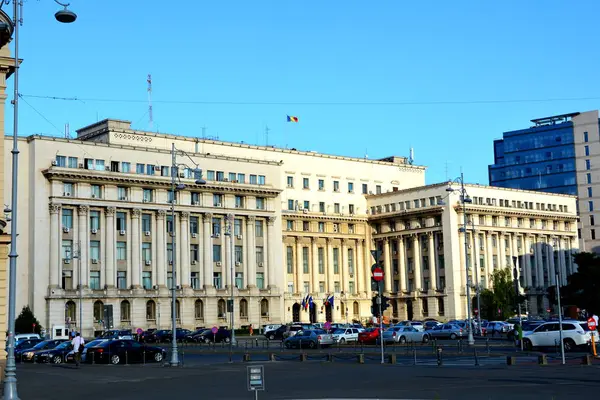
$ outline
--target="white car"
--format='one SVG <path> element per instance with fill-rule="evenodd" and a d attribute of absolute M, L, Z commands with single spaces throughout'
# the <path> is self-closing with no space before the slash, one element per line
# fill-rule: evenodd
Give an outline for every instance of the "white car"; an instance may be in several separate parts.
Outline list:
<path fill-rule="evenodd" d="M 417 330 L 416 327 L 410 326 L 394 326 L 384 331 L 382 336 L 385 343 L 394 342 L 398 343 L 413 342 L 420 342 L 427 343 L 429 340 L 429 334 Z"/>
<path fill-rule="evenodd" d="M 275 330 L 282 326 L 282 324 L 272 324 L 270 325 L 264 325 L 263 328 L 263 333 L 267 333 L 267 332 Z"/>
<path fill-rule="evenodd" d="M 402 321 L 395 325 L 396 326 L 411 326 L 420 332 L 424 332 L 425 330 L 425 326 L 424 328 L 423 322 L 419 321 Z"/>
<path fill-rule="evenodd" d="M 333 338 L 334 342 L 342 344 L 349 342 L 354 342 L 358 341 L 359 328 L 341 328 L 343 329 L 338 329 L 333 332 Z"/>
<path fill-rule="evenodd" d="M 532 331 L 524 333 L 523 343 L 525 348 L 529 350 L 536 347 L 554 347 L 560 340 L 559 323 L 557 322 L 548 322 L 539 326 Z M 591 342 L 591 336 L 589 331 L 586 332 L 578 321 L 563 322 L 562 325 L 564 347 L 565 351 L 574 351 L 576 347 L 586 345 Z"/>

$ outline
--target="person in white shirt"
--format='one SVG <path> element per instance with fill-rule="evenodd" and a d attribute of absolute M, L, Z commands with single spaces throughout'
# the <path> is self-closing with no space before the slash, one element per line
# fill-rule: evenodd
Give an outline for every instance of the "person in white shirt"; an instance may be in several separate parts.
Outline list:
<path fill-rule="evenodd" d="M 82 353 L 85 342 L 83 338 L 81 337 L 79 332 L 78 332 L 71 342 L 73 348 L 75 361 L 77 367 L 79 367 L 81 359 L 81 353 Z"/>

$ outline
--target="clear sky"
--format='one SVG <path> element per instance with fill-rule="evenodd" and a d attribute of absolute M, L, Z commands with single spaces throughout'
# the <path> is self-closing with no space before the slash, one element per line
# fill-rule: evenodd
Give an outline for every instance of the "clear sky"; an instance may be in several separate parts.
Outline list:
<path fill-rule="evenodd" d="M 265 125 L 270 128 L 268 144 L 373 159 L 393 155 L 407 155 L 413 146 L 416 164 L 428 166 L 428 184 L 459 176 L 462 167 L 467 181 L 487 184 L 487 165 L 493 161 L 492 139 L 501 137 L 503 131 L 528 127 L 532 118 L 600 108 L 598 29 L 599 1 L 585 0 L 574 2 L 550 0 L 460 1 L 323 1 L 241 0 L 235 1 L 71 0 L 71 9 L 78 14 L 78 20 L 69 26 L 55 22 L 53 15 L 59 8 L 52 0 L 26 1 L 19 53 L 22 59 L 20 94 L 80 98 L 80 102 L 23 97 L 20 110 L 20 135 L 40 134 L 61 135 L 67 122 L 72 131 L 104 117 L 131 120 L 135 129 L 149 129 L 146 74 L 153 78 L 154 130 L 193 136 L 216 136 L 223 140 L 265 144 Z M 300 117 L 299 124 L 286 123 L 286 114 Z M 7 110 L 7 132 L 13 129 L 10 106 Z"/>

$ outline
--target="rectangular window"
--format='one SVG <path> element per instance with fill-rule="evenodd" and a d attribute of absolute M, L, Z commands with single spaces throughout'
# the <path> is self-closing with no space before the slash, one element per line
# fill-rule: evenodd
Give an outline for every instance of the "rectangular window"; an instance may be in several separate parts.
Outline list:
<path fill-rule="evenodd" d="M 309 209 L 310 211 L 310 202 L 307 200 L 306 199 L 303 203 L 303 209 L 308 211 Z"/>
<path fill-rule="evenodd" d="M 244 208 L 244 197 L 242 196 L 236 195 L 235 198 L 235 208 Z"/>
<path fill-rule="evenodd" d="M 292 294 L 293 292 L 294 294 L 294 287 L 293 282 L 288 282 L 288 293 Z"/>
<path fill-rule="evenodd" d="M 124 212 L 117 212 L 116 215 L 116 230 L 119 231 L 126 231 L 126 213 Z"/>
<path fill-rule="evenodd" d="M 352 276 L 354 273 L 354 250 L 351 248 L 349 248 L 348 250 L 347 248 L 348 267 L 348 273 Z"/>
<path fill-rule="evenodd" d="M 338 203 L 334 203 L 334 213 L 335 213 L 339 214 L 340 212 L 340 204 Z"/>
<path fill-rule="evenodd" d="M 129 162 L 122 162 L 121 165 L 121 172 L 126 173 L 130 173 L 131 171 L 131 163 Z"/>
<path fill-rule="evenodd" d="M 245 176 L 246 175 L 242 173 L 238 173 L 237 176 L 238 183 L 245 183 L 246 181 Z"/>
<path fill-rule="evenodd" d="M 309 282 L 305 281 L 304 283 L 303 281 L 303 289 L 304 289 L 303 293 L 309 293 L 309 289 L 310 285 Z"/>
<path fill-rule="evenodd" d="M 255 220 L 255 237 L 263 237 L 264 235 L 264 227 L 263 220 L 257 220 L 259 219 Z"/>
<path fill-rule="evenodd" d="M 325 186 L 324 181 L 323 179 L 319 179 L 318 182 L 318 189 L 319 191 L 323 191 L 325 190 Z"/>
<path fill-rule="evenodd" d="M 216 289 L 221 289 L 222 287 L 222 283 L 221 274 L 220 272 L 216 272 L 214 273 L 213 274 L 213 283 Z M 218 316 L 221 317 L 221 315 Z"/>
<path fill-rule="evenodd" d="M 294 228 L 294 221 L 290 220 L 287 220 L 286 223 L 286 228 L 288 231 L 292 231 Z"/>
<path fill-rule="evenodd" d="M 348 233 L 350 234 L 354 234 L 355 232 L 355 225 L 353 224 L 348 224 Z"/>
<path fill-rule="evenodd" d="M 235 262 L 238 263 L 242 263 L 243 261 L 243 247 L 241 246 L 235 246 L 235 251 L 234 249 L 235 257 Z"/>
<path fill-rule="evenodd" d="M 249 183 L 252 184 L 257 184 L 257 176 L 252 174 L 249 177 Z"/>
<path fill-rule="evenodd" d="M 259 290 L 265 289 L 264 280 L 264 273 L 260 272 L 257 272 L 256 277 L 256 285 Z"/>
<path fill-rule="evenodd" d="M 235 284 L 236 288 L 240 289 L 243 288 L 243 273 L 239 272 L 238 271 L 235 275 Z"/>
<path fill-rule="evenodd" d="M 293 247 L 291 246 L 287 246 L 286 251 L 286 255 L 287 273 L 291 274 L 292 272 L 293 274 Z"/>
<path fill-rule="evenodd" d="M 199 232 L 199 217 L 195 216 L 191 216 L 190 219 L 189 226 L 190 224 L 190 233 L 193 234 L 197 235 Z"/>
<path fill-rule="evenodd" d="M 368 194 L 368 184 L 362 184 L 362 194 Z"/>
<path fill-rule="evenodd" d="M 584 146 L 585 152 L 585 156 L 589 156 L 590 154 L 589 150 L 589 146 L 587 145 Z"/>
<path fill-rule="evenodd" d="M 94 198 L 101 198 L 102 193 L 101 190 L 101 186 L 99 185 L 91 185 L 91 197 Z"/>
<path fill-rule="evenodd" d="M 587 190 L 588 197 L 593 197 L 592 194 L 592 187 L 588 187 Z"/>
<path fill-rule="evenodd" d="M 120 289 L 127 289 L 127 279 L 126 272 L 124 271 L 117 271 L 117 288 Z"/>
<path fill-rule="evenodd" d="M 376 185 L 376 194 L 381 194 L 382 190 L 382 189 L 381 185 Z"/>
<path fill-rule="evenodd" d="M 144 289 L 148 290 L 152 288 L 152 272 L 148 271 L 143 271 L 142 274 L 142 285 Z"/>
<path fill-rule="evenodd" d="M 213 218 L 212 221 L 212 236 L 215 237 L 219 237 L 221 233 L 221 219 L 219 218 Z"/>
<path fill-rule="evenodd" d="M 104 160 L 95 160 L 95 169 L 98 171 L 105 171 L 105 164 Z"/>
<path fill-rule="evenodd" d="M 216 180 L 222 182 L 220 181 L 224 181 L 225 175 L 223 171 L 217 171 L 216 176 Z"/>
<path fill-rule="evenodd" d="M 354 183 L 352 182 L 348 182 L 348 193 L 353 193 L 354 191 Z"/>
<path fill-rule="evenodd" d="M 63 228 L 65 228 L 72 229 L 73 225 L 73 210 L 68 208 L 63 208 L 62 211 L 62 224 Z"/>
<path fill-rule="evenodd" d="M 261 197 L 256 197 L 256 209 L 260 210 L 264 210 L 265 208 L 265 202 L 266 204 L 265 198 Z"/>
<path fill-rule="evenodd" d="M 91 290 L 100 290 L 100 271 L 90 271 L 90 285 L 89 285 Z"/>
<path fill-rule="evenodd" d="M 303 246 L 302 251 L 303 272 L 303 273 L 308 274 L 309 272 L 309 249 L 308 247 L 304 247 Z"/>
<path fill-rule="evenodd" d="M 587 184 L 591 184 L 592 182 L 591 177 L 591 173 L 586 173 L 586 178 Z"/>
<path fill-rule="evenodd" d="M 335 281 L 334 284 L 334 292 L 336 293 L 340 293 L 341 291 L 340 283 L 339 281 Z"/>
<path fill-rule="evenodd" d="M 238 218 L 234 219 L 234 235 L 237 236 L 241 235 L 242 233 L 242 220 Z"/>
<path fill-rule="evenodd" d="M 319 283 L 319 293 L 324 293 L 325 291 L 325 282 L 321 281 Z"/>
<path fill-rule="evenodd" d="M 61 167 L 66 167 L 66 156 L 64 156 L 56 155 L 55 162 L 56 162 L 56 166 Z"/>
<path fill-rule="evenodd" d="M 322 247 L 319 247 L 318 250 L 318 270 L 319 274 L 324 274 L 324 250 L 326 250 Z"/>
<path fill-rule="evenodd" d="M 335 180 L 333 182 L 333 188 L 334 192 L 339 192 L 339 181 Z"/>
<path fill-rule="evenodd" d="M 304 221 L 302 222 L 303 226 L 303 231 L 307 232 L 310 231 L 310 222 L 308 221 Z"/>
<path fill-rule="evenodd" d="M 207 173 L 207 180 L 214 181 L 215 179 L 215 171 L 211 170 L 208 170 Z"/>
<path fill-rule="evenodd" d="M 349 292 L 352 294 L 356 294 L 355 287 L 355 285 L 353 281 L 349 281 L 351 282 L 348 282 L 349 288 Z M 396 282 L 398 282 L 397 280 Z"/>
<path fill-rule="evenodd" d="M 265 176 L 261 175 L 259 175 L 258 178 L 258 184 L 260 185 L 264 185 L 266 184 L 266 180 Z"/>
<path fill-rule="evenodd" d="M 594 208 L 593 201 L 588 201 L 588 205 L 589 209 L 590 212 L 594 211 Z"/>
<path fill-rule="evenodd" d="M 288 209 L 289 211 L 293 211 L 295 209 L 295 205 L 294 200 L 290 199 L 288 201 Z"/>
<path fill-rule="evenodd" d="M 595 225 L 595 220 L 594 215 L 590 215 L 590 225 L 593 226 Z"/>
<path fill-rule="evenodd" d="M 69 182 L 65 182 L 63 185 L 63 195 L 66 196 L 70 196 L 74 195 L 74 184 Z"/>
<path fill-rule="evenodd" d="M 165 219 L 166 224 L 166 231 L 169 233 L 173 233 L 174 229 L 173 224 L 173 220 L 172 215 L 167 215 Z"/>
<path fill-rule="evenodd" d="M 596 229 L 591 229 L 590 231 L 591 235 L 591 239 L 594 240 L 596 239 L 595 230 Z"/>
<path fill-rule="evenodd" d="M 166 177 L 171 176 L 169 175 L 170 169 L 170 167 L 166 166 L 161 166 L 160 169 L 161 176 Z"/>
<path fill-rule="evenodd" d="M 200 193 L 196 192 L 192 192 L 190 198 L 190 204 L 193 205 L 199 205 L 200 203 Z"/>
<path fill-rule="evenodd" d="M 255 250 L 256 258 L 256 262 L 258 266 L 262 266 L 260 265 L 264 263 L 264 250 L 263 246 L 256 246 Z"/>
<path fill-rule="evenodd" d="M 152 259 L 152 254 L 151 243 L 146 242 L 142 242 L 142 258 L 145 264 L 146 263 L 150 263 Z"/>
<path fill-rule="evenodd" d="M 213 246 L 213 261 L 216 262 L 221 262 L 221 245 L 215 244 Z"/>
<path fill-rule="evenodd" d="M 142 231 L 145 232 L 150 232 L 151 230 L 151 221 L 152 215 L 150 214 L 142 214 L 141 220 L 142 222 Z"/>
<path fill-rule="evenodd" d="M 229 172 L 231 173 L 228 174 L 228 180 L 232 182 L 236 180 L 236 173 Z"/>
<path fill-rule="evenodd" d="M 169 290 L 174 289 L 174 284 L 173 273 L 172 271 L 168 271 L 167 274 L 167 287 Z"/>
<path fill-rule="evenodd" d="M 334 274 L 339 274 L 339 248 L 333 248 L 333 266 Z"/>
<path fill-rule="evenodd" d="M 303 189 L 308 189 L 310 188 L 309 183 L 309 178 L 303 178 Z"/>
<path fill-rule="evenodd" d="M 319 212 L 324 213 L 325 213 L 325 202 L 319 202 Z"/>
<path fill-rule="evenodd" d="M 127 195 L 127 188 L 125 187 L 117 187 L 117 192 L 118 200 L 125 201 L 123 200 L 127 200 L 128 196 Z"/>
<path fill-rule="evenodd" d="M 152 202 L 153 200 L 153 190 L 151 189 L 143 189 L 143 202 Z"/>
<path fill-rule="evenodd" d="M 354 204 L 349 204 L 348 212 L 352 215 L 353 215 L 355 211 L 354 206 Z"/>
<path fill-rule="evenodd" d="M 72 247 L 72 241 L 70 240 L 63 240 L 62 243 L 62 249 L 61 258 L 64 260 L 70 260 L 73 258 Z"/>
<path fill-rule="evenodd" d="M 586 169 L 589 170 L 591 169 L 591 162 L 588 158 L 587 160 L 585 160 L 586 165 Z"/>
<path fill-rule="evenodd" d="M 323 222 L 318 222 L 318 232 L 322 232 L 321 233 L 325 232 L 325 223 Z"/>
<path fill-rule="evenodd" d="M 96 260 L 97 263 L 100 258 L 100 241 L 90 241 L 90 256 L 89 254 L 91 261 Z"/>
<path fill-rule="evenodd" d="M 127 243 L 123 241 L 118 241 L 120 242 L 117 242 L 116 250 L 117 261 L 125 261 L 127 258 Z"/>
<path fill-rule="evenodd" d="M 173 244 L 174 243 L 170 242 L 166 244 L 166 249 L 167 261 L 170 263 L 168 264 L 172 264 L 173 260 Z"/>
<path fill-rule="evenodd" d="M 216 207 L 221 207 L 222 205 L 222 195 L 218 194 L 213 194 L 213 206 Z"/>
<path fill-rule="evenodd" d="M 144 174 L 145 166 L 144 164 L 138 163 L 136 165 L 136 173 L 139 174 Z"/>
<path fill-rule="evenodd" d="M 293 188 L 294 184 L 294 180 L 293 176 L 287 176 L 287 187 L 289 188 Z"/>
<path fill-rule="evenodd" d="M 149 175 L 154 175 L 154 167 L 155 166 L 148 164 L 146 166 L 146 174 Z"/>
<path fill-rule="evenodd" d="M 196 244 L 191 244 L 190 247 L 190 261 L 197 262 L 198 262 L 199 258 L 199 246 Z"/>
<path fill-rule="evenodd" d="M 588 142 L 588 133 L 587 131 L 583 133 L 584 141 L 584 142 Z"/>
<path fill-rule="evenodd" d="M 197 272 L 191 272 L 190 277 L 190 282 L 192 289 L 197 290 L 201 289 L 200 288 L 200 284 L 199 273 Z"/>
<path fill-rule="evenodd" d="M 168 191 L 167 192 L 167 203 L 177 202 L 177 192 L 175 192 L 171 190 L 170 190 Z"/>
<path fill-rule="evenodd" d="M 68 167 L 71 168 L 78 168 L 78 158 L 76 157 L 68 157 Z M 125 172 L 130 172 L 128 171 L 122 171 Z"/>

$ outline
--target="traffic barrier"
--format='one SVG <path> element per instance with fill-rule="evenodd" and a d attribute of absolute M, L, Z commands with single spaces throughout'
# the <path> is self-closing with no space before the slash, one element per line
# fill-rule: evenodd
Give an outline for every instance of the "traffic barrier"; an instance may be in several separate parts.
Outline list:
<path fill-rule="evenodd" d="M 443 364 L 443 350 L 441 346 L 438 346 L 436 351 L 437 355 L 437 364 L 438 366 L 442 366 Z"/>
<path fill-rule="evenodd" d="M 507 364 L 508 366 L 512 366 L 516 365 L 516 360 L 518 359 L 514 356 L 507 356 Z"/>
<path fill-rule="evenodd" d="M 475 366 L 479 366 L 479 360 L 477 350 L 477 349 L 474 345 L 474 352 Z"/>
<path fill-rule="evenodd" d="M 416 348 L 413 348 L 413 365 L 417 365 L 417 357 Z"/>
<path fill-rule="evenodd" d="M 364 358 L 364 354 L 358 354 L 357 356 L 357 360 L 359 364 L 364 364 L 365 360 Z"/>
<path fill-rule="evenodd" d="M 300 356 L 300 361 L 305 362 L 303 361 L 307 361 L 307 357 L 308 358 L 306 353 L 301 353 Z"/>
<path fill-rule="evenodd" d="M 539 355 L 538 358 L 538 364 L 541 365 L 546 365 L 548 364 L 547 357 L 545 354 L 543 355 Z"/>
<path fill-rule="evenodd" d="M 389 354 L 388 357 L 388 362 L 391 364 L 396 364 L 397 362 L 397 358 L 396 354 Z"/>
<path fill-rule="evenodd" d="M 250 354 L 248 353 L 244 353 L 243 356 L 243 361 L 245 362 L 249 362 L 250 360 Z"/>
<path fill-rule="evenodd" d="M 333 354 L 329 353 L 328 352 L 326 360 L 329 362 L 333 362 L 334 360 Z"/>
<path fill-rule="evenodd" d="M 269 356 L 269 361 L 274 362 L 272 361 L 276 361 L 276 355 L 274 353 L 270 353 Z"/>
<path fill-rule="evenodd" d="M 593 359 L 592 355 L 588 355 L 590 354 L 583 356 L 581 362 L 582 365 L 592 365 L 592 359 Z"/>

